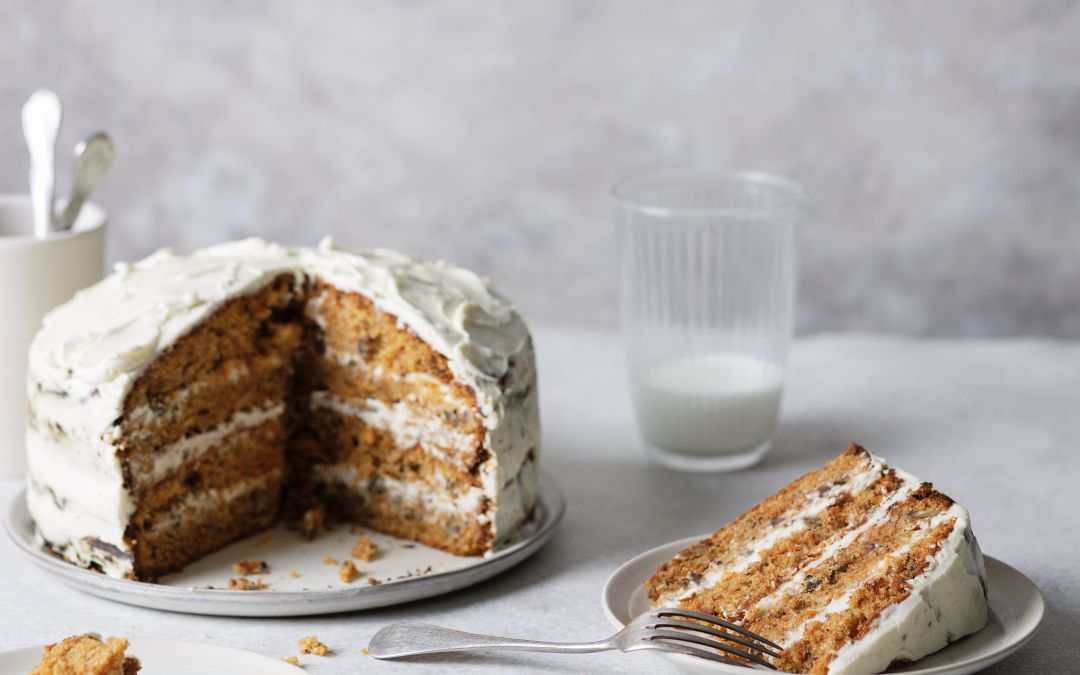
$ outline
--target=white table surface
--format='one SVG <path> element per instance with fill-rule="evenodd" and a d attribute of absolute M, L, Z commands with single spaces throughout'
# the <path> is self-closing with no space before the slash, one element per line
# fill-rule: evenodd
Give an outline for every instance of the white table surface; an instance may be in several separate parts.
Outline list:
<path fill-rule="evenodd" d="M 22 559 L 6 536 L 0 535 L 0 651 L 53 641 L 87 630 L 113 635 L 194 640 L 246 648 L 280 658 L 295 653 L 298 638 L 315 634 L 335 652 L 331 657 L 300 657 L 310 673 L 528 673 L 581 672 L 672 673 L 677 671 L 649 654 L 572 655 L 484 653 L 380 663 L 360 652 L 379 627 L 399 620 L 423 621 L 475 632 L 557 641 L 596 640 L 613 632 L 598 603 L 603 583 L 622 562 L 653 546 L 718 528 L 794 478 L 819 467 L 854 441 L 924 479 L 969 508 L 983 551 L 1021 570 L 1039 586 L 1048 601 L 1048 616 L 1036 637 L 1016 654 L 986 673 L 1080 673 L 1080 355 L 1080 344 L 1038 340 L 932 341 L 861 335 L 817 336 L 796 341 L 775 447 L 759 466 L 733 475 L 684 475 L 648 465 L 634 429 L 618 337 L 613 333 L 566 329 L 536 330 L 544 440 L 542 464 L 559 482 L 567 495 L 568 513 L 552 541 L 532 559 L 496 578 L 454 594 L 391 608 L 340 615 L 282 619 L 242 619 L 184 615 L 125 606 L 70 590 Z M 21 487 L 17 480 L 0 481 L 0 499 L 5 506 Z"/>

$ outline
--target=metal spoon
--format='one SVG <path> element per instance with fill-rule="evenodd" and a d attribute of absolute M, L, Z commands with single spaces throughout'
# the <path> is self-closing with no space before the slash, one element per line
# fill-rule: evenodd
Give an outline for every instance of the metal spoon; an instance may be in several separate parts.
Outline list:
<path fill-rule="evenodd" d="M 55 189 L 55 146 L 62 115 L 62 107 L 58 96 L 50 90 L 42 89 L 32 94 L 22 109 L 22 126 L 30 153 L 31 163 L 29 175 L 31 200 L 33 208 L 34 232 L 37 239 L 47 239 L 52 228 L 53 208 Z"/>
<path fill-rule="evenodd" d="M 97 132 L 78 144 L 75 149 L 75 162 L 71 195 L 61 217 L 59 230 L 67 230 L 72 226 L 89 194 L 98 186 L 110 167 L 115 155 L 113 143 L 105 132 Z"/>

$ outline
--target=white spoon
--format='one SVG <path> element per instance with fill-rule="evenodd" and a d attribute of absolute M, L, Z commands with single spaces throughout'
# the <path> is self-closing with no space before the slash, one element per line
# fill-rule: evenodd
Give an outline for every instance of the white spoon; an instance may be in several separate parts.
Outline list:
<path fill-rule="evenodd" d="M 55 187 L 55 146 L 62 115 L 62 107 L 58 96 L 50 90 L 42 89 L 32 94 L 22 109 L 22 126 L 30 153 L 31 165 L 29 175 L 31 200 L 33 208 L 34 232 L 37 239 L 47 239 L 52 228 Z"/>
<path fill-rule="evenodd" d="M 98 186 L 110 167 L 115 155 L 114 147 L 110 138 L 105 132 L 97 132 L 78 144 L 75 149 L 75 159 L 72 192 L 60 220 L 59 230 L 67 230 L 72 226 L 89 194 Z"/>

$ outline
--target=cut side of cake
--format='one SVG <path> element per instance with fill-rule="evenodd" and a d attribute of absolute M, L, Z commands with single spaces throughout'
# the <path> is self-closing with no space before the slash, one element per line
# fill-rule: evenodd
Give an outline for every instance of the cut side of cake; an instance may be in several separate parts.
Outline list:
<path fill-rule="evenodd" d="M 141 665 L 137 658 L 125 656 L 125 650 L 129 647 L 128 639 L 112 637 L 104 642 L 98 634 L 92 633 L 70 637 L 58 643 L 46 646 L 41 662 L 29 671 L 29 675 L 134 675 L 140 671 Z"/>
<path fill-rule="evenodd" d="M 485 555 L 510 539 L 530 515 L 537 499 L 539 427 L 532 342 L 524 322 L 511 304 L 474 273 L 443 263 L 427 263 L 390 251 L 352 252 L 325 240 L 317 249 L 287 248 L 253 239 L 212 247 L 184 257 L 165 249 L 134 265 L 119 265 L 116 272 L 50 313 L 32 346 L 29 365 L 28 506 L 41 542 L 69 561 L 122 577 L 148 581 L 284 519 L 314 533 L 322 522 L 345 520 L 461 555 Z"/>
<path fill-rule="evenodd" d="M 914 661 L 984 627 L 987 619 L 987 591 L 982 557 L 965 508 L 908 473 L 887 466 L 885 461 L 855 444 L 821 470 L 802 477 L 664 565 L 645 584 L 655 607 L 676 607 L 699 611 L 733 622 L 782 646 L 782 659 L 767 657 L 779 670 L 797 673 L 864 675 L 880 672 L 895 662 Z"/>

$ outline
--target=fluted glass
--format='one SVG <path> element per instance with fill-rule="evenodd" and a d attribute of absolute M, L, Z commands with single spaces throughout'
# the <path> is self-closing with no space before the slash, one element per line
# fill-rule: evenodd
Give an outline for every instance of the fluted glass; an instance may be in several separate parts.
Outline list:
<path fill-rule="evenodd" d="M 676 469 L 721 471 L 741 469 L 756 462 L 769 450 L 778 414 L 792 335 L 796 294 L 797 238 L 804 198 L 803 188 L 786 178 L 755 172 L 712 174 L 686 172 L 642 174 L 618 182 L 612 191 L 616 207 L 621 271 L 621 328 L 628 361 L 636 419 L 647 449 L 657 462 Z"/>

